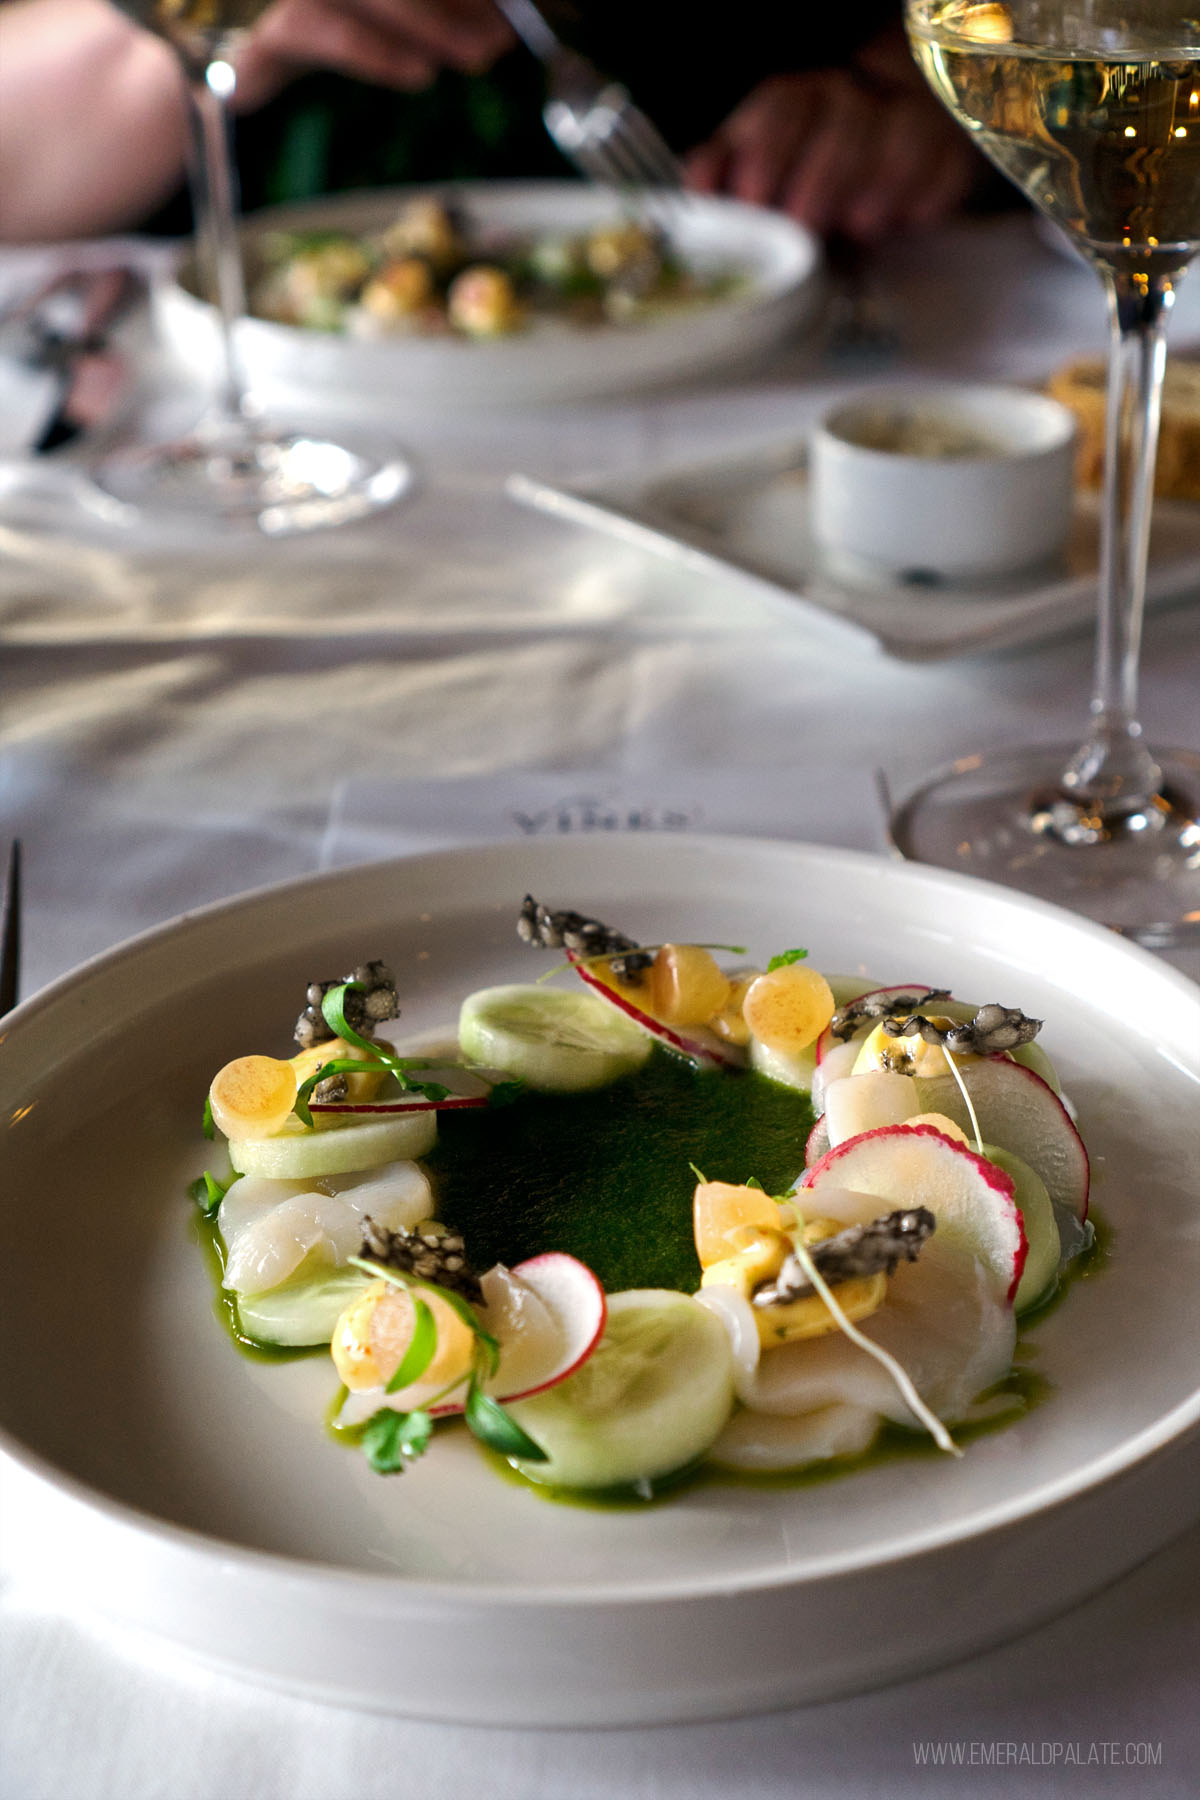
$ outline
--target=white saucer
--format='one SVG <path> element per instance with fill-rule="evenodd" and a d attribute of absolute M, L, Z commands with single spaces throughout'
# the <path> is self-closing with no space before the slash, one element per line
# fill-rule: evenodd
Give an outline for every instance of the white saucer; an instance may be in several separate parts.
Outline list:
<path fill-rule="evenodd" d="M 824 567 L 810 536 L 806 442 L 794 435 L 700 462 L 677 463 L 654 470 L 560 483 L 520 474 L 510 475 L 506 490 L 517 502 L 637 545 L 681 566 L 734 580 L 778 608 L 782 617 L 836 633 L 850 645 L 906 660 L 931 661 L 1035 643 L 1092 622 L 1096 614 L 1098 518 L 1096 497 L 1077 493 L 1071 536 L 1063 562 L 1017 577 L 970 585 L 932 584 L 865 576 L 857 580 Z M 1191 598 L 1200 586 L 1200 505 L 1160 501 L 1155 504 L 1148 587 L 1150 604 Z"/>

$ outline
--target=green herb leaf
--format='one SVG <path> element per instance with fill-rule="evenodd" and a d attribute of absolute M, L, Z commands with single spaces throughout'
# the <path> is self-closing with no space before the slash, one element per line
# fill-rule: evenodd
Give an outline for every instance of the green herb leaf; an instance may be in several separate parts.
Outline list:
<path fill-rule="evenodd" d="M 414 1065 L 412 1059 L 401 1059 L 378 1042 L 359 1034 L 349 1023 L 344 1012 L 345 998 L 348 993 L 367 991 L 364 983 L 349 981 L 340 984 L 327 992 L 322 1001 L 322 1014 L 328 1027 L 343 1041 L 367 1052 L 375 1066 L 386 1068 L 396 1075 L 403 1087 L 408 1085 L 405 1076 L 406 1069 Z"/>
<path fill-rule="evenodd" d="M 523 1095 L 525 1083 L 517 1078 L 496 1083 L 490 1090 L 488 1100 L 490 1107 L 500 1107 L 512 1104 Z"/>
<path fill-rule="evenodd" d="M 498 1341 L 486 1332 L 478 1330 L 476 1340 L 474 1366 L 471 1380 L 488 1379 L 497 1372 L 500 1359 L 500 1347 Z"/>
<path fill-rule="evenodd" d="M 753 1175 L 747 1178 L 743 1185 L 747 1188 L 762 1191 L 763 1184 L 757 1177 Z"/>
<path fill-rule="evenodd" d="M 334 1057 L 324 1063 L 298 1087 L 296 1100 L 292 1110 L 310 1130 L 314 1124 L 308 1101 L 318 1085 L 332 1075 L 368 1072 L 396 1074 L 390 1064 L 381 1059 L 366 1060 L 362 1058 Z"/>
<path fill-rule="evenodd" d="M 358 1034 L 347 1022 L 344 1011 L 345 997 L 349 992 L 366 992 L 364 983 L 348 981 L 331 988 L 322 998 L 321 1011 L 326 1023 L 336 1036 L 347 1042 L 369 1050 L 373 1055 L 377 1054 L 377 1047 Z"/>
<path fill-rule="evenodd" d="M 206 1170 L 201 1176 L 189 1184 L 188 1192 L 206 1219 L 214 1217 L 226 1192 L 240 1176 L 234 1174 L 227 1183 L 223 1183 Z"/>
<path fill-rule="evenodd" d="M 415 1381 L 426 1371 L 437 1349 L 437 1326 L 432 1312 L 425 1300 L 413 1295 L 414 1319 L 413 1334 L 405 1353 L 385 1389 L 389 1393 L 394 1393 Z"/>
<path fill-rule="evenodd" d="M 308 1100 L 316 1085 L 324 1078 L 322 1074 L 318 1073 L 299 1085 L 292 1111 L 308 1129 L 313 1129 L 314 1123 Z"/>
<path fill-rule="evenodd" d="M 773 972 L 779 968 L 791 965 L 806 958 L 808 954 L 808 950 L 801 948 L 793 948 L 780 953 L 772 957 L 767 964 L 767 973 Z"/>
<path fill-rule="evenodd" d="M 216 1134 L 215 1123 L 213 1117 L 210 1097 L 206 1094 L 202 1118 L 202 1131 L 205 1138 L 214 1141 Z"/>
<path fill-rule="evenodd" d="M 473 1333 L 477 1340 L 497 1355 L 499 1347 L 495 1338 L 485 1330 L 475 1310 L 462 1295 L 435 1282 L 368 1257 L 352 1256 L 347 1259 L 349 1264 L 398 1286 L 409 1288 L 422 1288 L 436 1294 L 454 1311 Z"/>
<path fill-rule="evenodd" d="M 468 1390 L 465 1415 L 467 1427 L 481 1442 L 502 1455 L 527 1461 L 544 1462 L 549 1460 L 547 1453 L 526 1433 L 499 1403 L 484 1393 L 473 1379 Z"/>
<path fill-rule="evenodd" d="M 323 998 L 321 1011 L 327 1025 L 343 1041 L 368 1053 L 370 1062 L 334 1060 L 324 1066 L 323 1073 L 358 1071 L 365 1069 L 384 1070 L 392 1074 L 403 1089 L 418 1092 L 433 1101 L 445 1099 L 450 1093 L 449 1089 L 436 1082 L 414 1082 L 409 1079 L 408 1070 L 420 1066 L 420 1059 L 399 1057 L 378 1042 L 363 1036 L 351 1027 L 345 1015 L 345 998 L 348 993 L 366 991 L 364 983 L 347 981 L 329 990 Z"/>
<path fill-rule="evenodd" d="M 703 1172 L 699 1169 L 695 1163 L 689 1162 L 689 1166 L 698 1183 L 702 1185 L 707 1184 L 707 1178 Z"/>
<path fill-rule="evenodd" d="M 378 1474 L 401 1473 L 426 1450 L 432 1435 L 433 1423 L 431 1416 L 423 1410 L 401 1413 L 389 1408 L 382 1408 L 371 1417 L 363 1431 L 361 1443 L 370 1465 Z"/>

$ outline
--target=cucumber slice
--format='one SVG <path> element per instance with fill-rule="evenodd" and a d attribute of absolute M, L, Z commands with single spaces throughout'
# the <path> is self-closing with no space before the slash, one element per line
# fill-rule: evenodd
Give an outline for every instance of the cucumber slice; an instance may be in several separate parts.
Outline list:
<path fill-rule="evenodd" d="M 752 1038 L 750 1044 L 750 1061 L 752 1068 L 774 1081 L 805 1093 L 810 1092 L 816 1067 L 815 1043 L 798 1052 L 787 1052 L 769 1048 L 756 1038 Z"/>
<path fill-rule="evenodd" d="M 1022 1064 L 1041 1077 L 1052 1090 L 1059 1099 L 1064 1098 L 1061 1082 L 1056 1069 L 1050 1057 L 1035 1039 L 1027 1044 L 1018 1047 L 1009 1053 L 1012 1060 Z"/>
<path fill-rule="evenodd" d="M 609 1296 L 606 1329 L 598 1347 L 580 1369 L 556 1386 L 523 1400 L 508 1403 L 508 1410 L 549 1456 L 544 1464 L 513 1460 L 516 1468 L 535 1481 L 556 1486 L 587 1488 L 619 1486 L 662 1476 L 698 1458 L 712 1445 L 728 1420 L 733 1402 L 733 1364 L 728 1335 L 719 1318 L 687 1294 L 663 1289 L 637 1289 Z"/>
<path fill-rule="evenodd" d="M 264 1345 L 287 1347 L 315 1346 L 329 1343 L 339 1316 L 346 1306 L 371 1283 L 373 1277 L 361 1269 L 344 1267 L 335 1269 L 326 1266 L 322 1273 L 256 1294 L 234 1296 L 240 1331 L 247 1337 Z"/>
<path fill-rule="evenodd" d="M 430 1152 L 437 1138 L 436 1112 L 432 1109 L 370 1118 L 367 1122 L 309 1130 L 293 1115 L 283 1130 L 271 1137 L 232 1141 L 227 1145 L 233 1169 L 242 1174 L 287 1180 L 312 1180 L 325 1176 L 369 1169 L 396 1160 L 412 1160 Z"/>
<path fill-rule="evenodd" d="M 463 1055 L 477 1064 L 504 1070 L 540 1092 L 575 1092 L 603 1087 L 638 1069 L 650 1054 L 654 1039 L 631 1019 L 593 992 L 515 984 L 479 990 L 466 998 L 460 1012 L 459 1039 Z"/>
<path fill-rule="evenodd" d="M 1061 1238 L 1052 1202 L 1044 1183 L 1028 1164 L 1009 1150 L 990 1144 L 983 1144 L 983 1155 L 1013 1179 L 1015 1202 L 1021 1214 L 1027 1241 L 1026 1261 L 1014 1299 L 1014 1309 L 1019 1316 L 1046 1299 L 1056 1283 L 1061 1257 Z"/>

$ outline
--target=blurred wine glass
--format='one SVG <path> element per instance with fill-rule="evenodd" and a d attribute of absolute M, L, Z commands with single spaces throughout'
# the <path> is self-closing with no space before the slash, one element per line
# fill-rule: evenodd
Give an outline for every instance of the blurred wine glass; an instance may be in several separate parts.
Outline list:
<path fill-rule="evenodd" d="M 1151 946 L 1166 947 L 1200 936 L 1200 756 L 1190 750 L 1150 751 L 1137 718 L 1140 643 L 1167 323 L 1179 282 L 1200 245 L 1200 22 L 1171 0 L 905 0 L 908 29 L 915 56 L 934 90 L 987 156 L 1084 252 L 1105 285 L 1110 322 L 1106 471 L 1102 498 L 1099 612 L 1091 723 L 1081 743 L 968 756 L 926 781 L 895 813 L 890 826 L 898 849 L 912 858 L 977 873 L 1078 909 Z"/>
<path fill-rule="evenodd" d="M 239 44 L 271 0 L 113 0 L 120 10 L 167 41 L 178 57 L 186 83 L 195 144 L 191 164 L 198 267 L 215 307 L 220 351 L 218 379 L 207 410 L 190 433 L 170 441 L 118 450 L 95 471 L 98 483 L 120 499 L 150 511 L 251 524 L 274 536 L 352 521 L 401 497 L 411 485 L 412 470 L 404 455 L 383 434 L 357 429 L 336 434 L 275 424 L 262 415 L 247 389 L 238 354 L 237 327 L 247 308 L 236 216 L 236 181 L 231 153 L 229 119 L 237 84 L 236 59 Z"/>

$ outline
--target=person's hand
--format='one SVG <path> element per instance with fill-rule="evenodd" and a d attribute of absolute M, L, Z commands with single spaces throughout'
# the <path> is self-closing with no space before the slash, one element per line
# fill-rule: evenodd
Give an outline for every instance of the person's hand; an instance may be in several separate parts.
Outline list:
<path fill-rule="evenodd" d="M 814 230 L 869 241 L 894 231 L 933 224 L 954 210 L 965 197 L 979 164 L 971 143 L 910 66 L 912 79 L 893 79 L 890 70 L 828 69 L 773 77 L 754 89 L 710 139 L 685 159 L 689 185 L 703 192 L 722 193 L 756 204 L 777 207 Z"/>
<path fill-rule="evenodd" d="M 426 87 L 443 65 L 471 72 L 488 68 L 513 42 L 511 30 L 490 0 L 275 0 L 249 37 L 238 61 L 239 105 L 252 110 L 298 73 L 317 67 L 330 68 L 374 84 L 408 90 Z"/>

